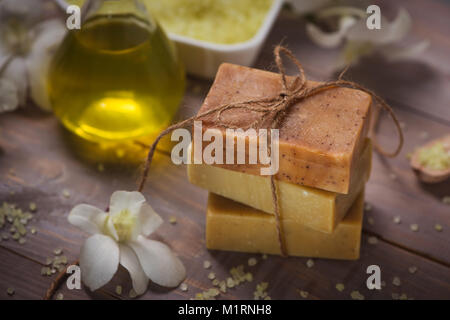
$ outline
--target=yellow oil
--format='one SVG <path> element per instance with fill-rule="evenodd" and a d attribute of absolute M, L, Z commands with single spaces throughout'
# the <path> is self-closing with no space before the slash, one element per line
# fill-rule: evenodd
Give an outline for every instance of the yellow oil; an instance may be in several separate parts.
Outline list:
<path fill-rule="evenodd" d="M 54 112 L 66 128 L 83 138 L 96 142 L 125 141 L 136 138 L 154 135 L 168 125 L 177 111 L 184 92 L 185 82 L 185 75 L 172 44 L 157 24 L 143 21 L 132 15 L 100 16 L 85 21 L 81 29 L 69 32 L 58 49 L 52 62 L 49 75 L 49 93 Z"/>

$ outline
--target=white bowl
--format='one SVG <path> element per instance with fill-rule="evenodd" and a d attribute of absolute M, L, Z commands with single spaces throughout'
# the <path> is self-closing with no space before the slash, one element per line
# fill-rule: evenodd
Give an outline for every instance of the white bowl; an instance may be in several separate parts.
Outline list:
<path fill-rule="evenodd" d="M 206 78 L 214 78 L 218 68 L 222 63 L 227 62 L 245 66 L 249 66 L 254 63 L 265 40 L 283 4 L 283 0 L 273 0 L 273 3 L 263 23 L 255 36 L 249 40 L 245 42 L 234 44 L 216 44 L 170 33 L 168 35 L 170 39 L 176 43 L 180 57 L 184 64 L 187 72 L 190 74 Z M 64 8 L 67 6 L 64 0 L 55 0 Z"/>
<path fill-rule="evenodd" d="M 245 42 L 234 44 L 217 44 L 186 37 L 175 34 L 169 33 L 169 38 L 176 43 L 178 51 L 188 73 L 207 78 L 214 78 L 218 68 L 222 63 L 227 62 L 245 66 L 249 66 L 254 63 L 265 40 L 283 4 L 283 0 L 274 0 L 270 10 L 267 14 L 265 19 L 255 36 L 249 40 Z"/>

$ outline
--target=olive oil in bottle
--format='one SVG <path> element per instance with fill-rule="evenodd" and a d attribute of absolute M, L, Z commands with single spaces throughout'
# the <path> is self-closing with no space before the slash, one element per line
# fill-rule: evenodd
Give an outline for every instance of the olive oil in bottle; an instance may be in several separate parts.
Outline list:
<path fill-rule="evenodd" d="M 107 0 L 96 0 L 96 11 L 88 14 L 80 29 L 69 31 L 56 53 L 52 62 L 49 75 L 49 93 L 55 115 L 59 118 L 65 127 L 79 136 L 95 142 L 123 141 L 156 134 L 170 123 L 177 110 L 184 92 L 185 76 L 173 45 L 159 26 L 141 7 L 134 7 L 138 2 L 134 0 L 121 0 L 127 9 L 123 12 L 117 9 L 117 1 Z"/>

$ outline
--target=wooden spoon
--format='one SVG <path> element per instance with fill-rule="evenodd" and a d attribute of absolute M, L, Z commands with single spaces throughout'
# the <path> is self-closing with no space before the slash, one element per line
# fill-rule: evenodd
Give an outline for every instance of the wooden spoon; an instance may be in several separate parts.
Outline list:
<path fill-rule="evenodd" d="M 450 152 L 450 134 L 443 137 L 435 140 L 434 140 L 415 150 L 411 158 L 410 163 L 412 167 L 417 174 L 419 178 L 422 182 L 429 183 L 436 183 L 444 181 L 450 177 L 450 168 L 442 170 L 434 170 L 426 167 L 421 164 L 419 158 L 420 151 L 425 148 L 429 148 L 438 143 L 442 143 L 446 152 Z"/>

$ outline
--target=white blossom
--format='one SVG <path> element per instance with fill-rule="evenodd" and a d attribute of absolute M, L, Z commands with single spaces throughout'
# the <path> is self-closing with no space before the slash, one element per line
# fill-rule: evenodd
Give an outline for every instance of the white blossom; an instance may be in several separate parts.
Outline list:
<path fill-rule="evenodd" d="M 68 218 L 70 223 L 91 234 L 82 247 L 80 255 L 80 264 L 82 281 L 92 290 L 96 290 L 110 281 L 118 269 L 119 264 L 126 268 L 130 274 L 134 290 L 139 296 L 146 291 L 149 279 L 159 285 L 166 287 L 177 287 L 184 279 L 187 274 L 182 263 L 164 243 L 146 238 L 162 224 L 163 220 L 145 201 L 144 196 L 138 192 L 117 191 L 112 194 L 108 212 L 86 204 L 80 204 L 73 208 Z"/>
<path fill-rule="evenodd" d="M 362 9 L 352 6 L 328 6 L 312 13 L 316 22 L 307 22 L 306 27 L 307 33 L 313 42 L 324 48 L 334 48 L 344 45 L 341 57 L 336 67 L 339 68 L 350 63 L 358 62 L 362 56 L 374 53 L 378 53 L 382 55 L 387 59 L 391 61 L 413 58 L 425 50 L 428 46 L 429 42 L 424 40 L 408 46 L 403 46 L 399 43 L 404 40 L 410 31 L 412 24 L 412 20 L 409 14 L 405 9 L 401 8 L 396 17 L 391 22 L 383 16 L 380 17 L 381 23 L 381 29 L 369 29 L 366 24 L 368 14 Z M 335 30 L 327 31 L 322 30 L 319 25 L 324 24 L 333 20 L 337 21 Z"/>
<path fill-rule="evenodd" d="M 8 95 L 8 98 L 0 97 L 0 112 L 13 110 L 20 105 L 24 105 L 29 96 L 41 109 L 50 110 L 50 105 L 47 95 L 46 81 L 49 63 L 53 53 L 65 34 L 66 30 L 63 22 L 57 19 L 42 21 L 42 5 L 36 5 L 36 0 L 1 0 L 0 5 L 0 81 L 0 96 Z"/>

